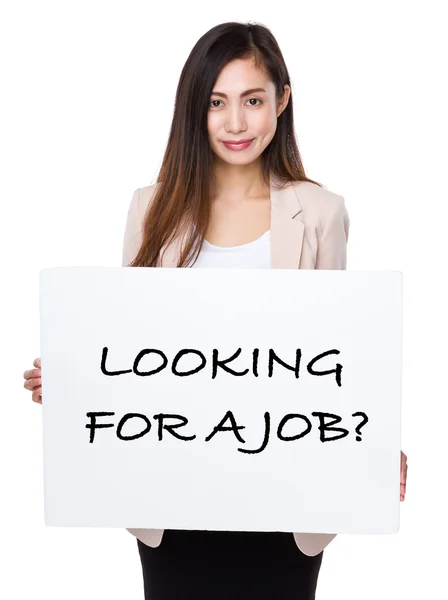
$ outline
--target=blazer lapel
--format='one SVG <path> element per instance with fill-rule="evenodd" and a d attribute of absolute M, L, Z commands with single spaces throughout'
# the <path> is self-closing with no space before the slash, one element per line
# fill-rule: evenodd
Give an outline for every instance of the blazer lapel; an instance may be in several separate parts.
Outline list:
<path fill-rule="evenodd" d="M 295 269 L 299 268 L 300 259 L 302 251 L 304 228 L 303 222 L 295 218 L 302 210 L 297 193 L 293 185 L 289 182 L 280 188 L 271 176 L 270 186 L 271 202 L 271 268 L 286 268 Z"/>
<path fill-rule="evenodd" d="M 302 210 L 296 190 L 290 182 L 281 186 L 275 178 L 271 175 L 270 182 L 271 214 L 271 222 L 270 227 L 271 231 L 270 240 L 271 268 L 288 268 L 295 269 L 299 268 L 303 242 L 304 226 L 303 222 L 295 218 Z M 182 248 L 182 244 L 185 239 L 185 235 L 176 237 L 172 243 L 168 245 L 162 254 L 161 267 L 176 267 Z"/>

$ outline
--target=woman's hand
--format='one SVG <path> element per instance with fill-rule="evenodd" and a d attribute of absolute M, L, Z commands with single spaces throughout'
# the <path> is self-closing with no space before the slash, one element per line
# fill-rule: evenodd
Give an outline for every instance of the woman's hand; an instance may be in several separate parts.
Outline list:
<path fill-rule="evenodd" d="M 41 375 L 41 358 L 36 358 L 33 362 L 34 367 L 36 368 L 25 371 L 23 376 L 25 380 L 24 387 L 27 389 L 32 391 L 32 400 L 37 403 L 42 404 L 42 398 Z"/>
<path fill-rule="evenodd" d="M 37 358 L 33 361 L 34 369 L 26 370 L 23 376 L 25 380 L 24 387 L 32 392 L 32 400 L 37 403 L 42 404 L 41 370 L 41 358 Z M 400 501 L 404 501 L 406 492 L 407 472 L 408 468 L 407 461 L 407 456 L 401 451 L 400 485 Z"/>
<path fill-rule="evenodd" d="M 407 456 L 401 450 L 401 458 L 400 481 L 400 501 L 404 501 L 405 497 L 406 490 L 407 472 L 408 468 L 407 461 Z"/>

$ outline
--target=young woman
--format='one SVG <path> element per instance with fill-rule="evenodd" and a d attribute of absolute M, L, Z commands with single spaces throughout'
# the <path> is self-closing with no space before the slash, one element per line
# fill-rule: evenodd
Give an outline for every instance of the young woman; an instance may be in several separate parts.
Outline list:
<path fill-rule="evenodd" d="M 135 190 L 128 212 L 123 245 L 123 266 L 182 267 L 197 268 L 215 267 L 345 269 L 349 221 L 344 199 L 306 176 L 294 134 L 293 107 L 289 75 L 279 47 L 271 32 L 263 26 L 230 22 L 216 26 L 201 37 L 192 50 L 182 71 L 176 95 L 174 116 L 166 150 L 156 184 Z M 324 547 L 336 536 L 324 534 L 129 529 L 136 537 L 142 565 L 146 600 L 209 600 L 241 598 L 280 600 L 314 600 Z M 25 372 L 25 387 L 33 391 L 33 399 L 41 403 L 40 359 L 35 359 L 33 369 Z M 402 453 L 402 501 L 405 493 L 406 457 Z"/>

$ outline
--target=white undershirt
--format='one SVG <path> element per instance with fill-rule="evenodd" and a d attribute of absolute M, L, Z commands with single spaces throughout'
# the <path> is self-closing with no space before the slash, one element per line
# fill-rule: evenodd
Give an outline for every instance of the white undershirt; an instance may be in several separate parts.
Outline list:
<path fill-rule="evenodd" d="M 270 268 L 270 230 L 268 230 L 257 239 L 245 244 L 228 247 L 217 246 L 205 240 L 204 241 L 198 259 L 192 267 L 201 268 Z"/>

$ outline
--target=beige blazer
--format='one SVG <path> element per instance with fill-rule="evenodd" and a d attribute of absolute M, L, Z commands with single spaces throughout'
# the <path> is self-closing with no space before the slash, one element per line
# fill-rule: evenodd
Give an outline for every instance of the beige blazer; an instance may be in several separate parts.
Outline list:
<path fill-rule="evenodd" d="M 278 189 L 274 186 L 275 182 L 271 177 L 270 187 L 271 201 L 271 268 L 308 269 L 346 269 L 346 251 L 350 221 L 343 197 L 309 182 L 291 182 Z M 142 227 L 145 213 L 157 184 L 136 189 L 133 195 L 128 212 L 123 242 L 122 266 L 126 266 L 135 258 L 142 240 Z M 297 546 L 305 554 L 311 556 L 317 555 L 335 538 L 336 534 L 306 533 L 294 533 L 293 534 Z M 154 548 L 160 545 L 165 530 L 151 529 L 127 529 L 146 545 Z M 176 262 L 183 242 L 178 236 L 166 249 L 160 267 L 176 267 Z"/>

